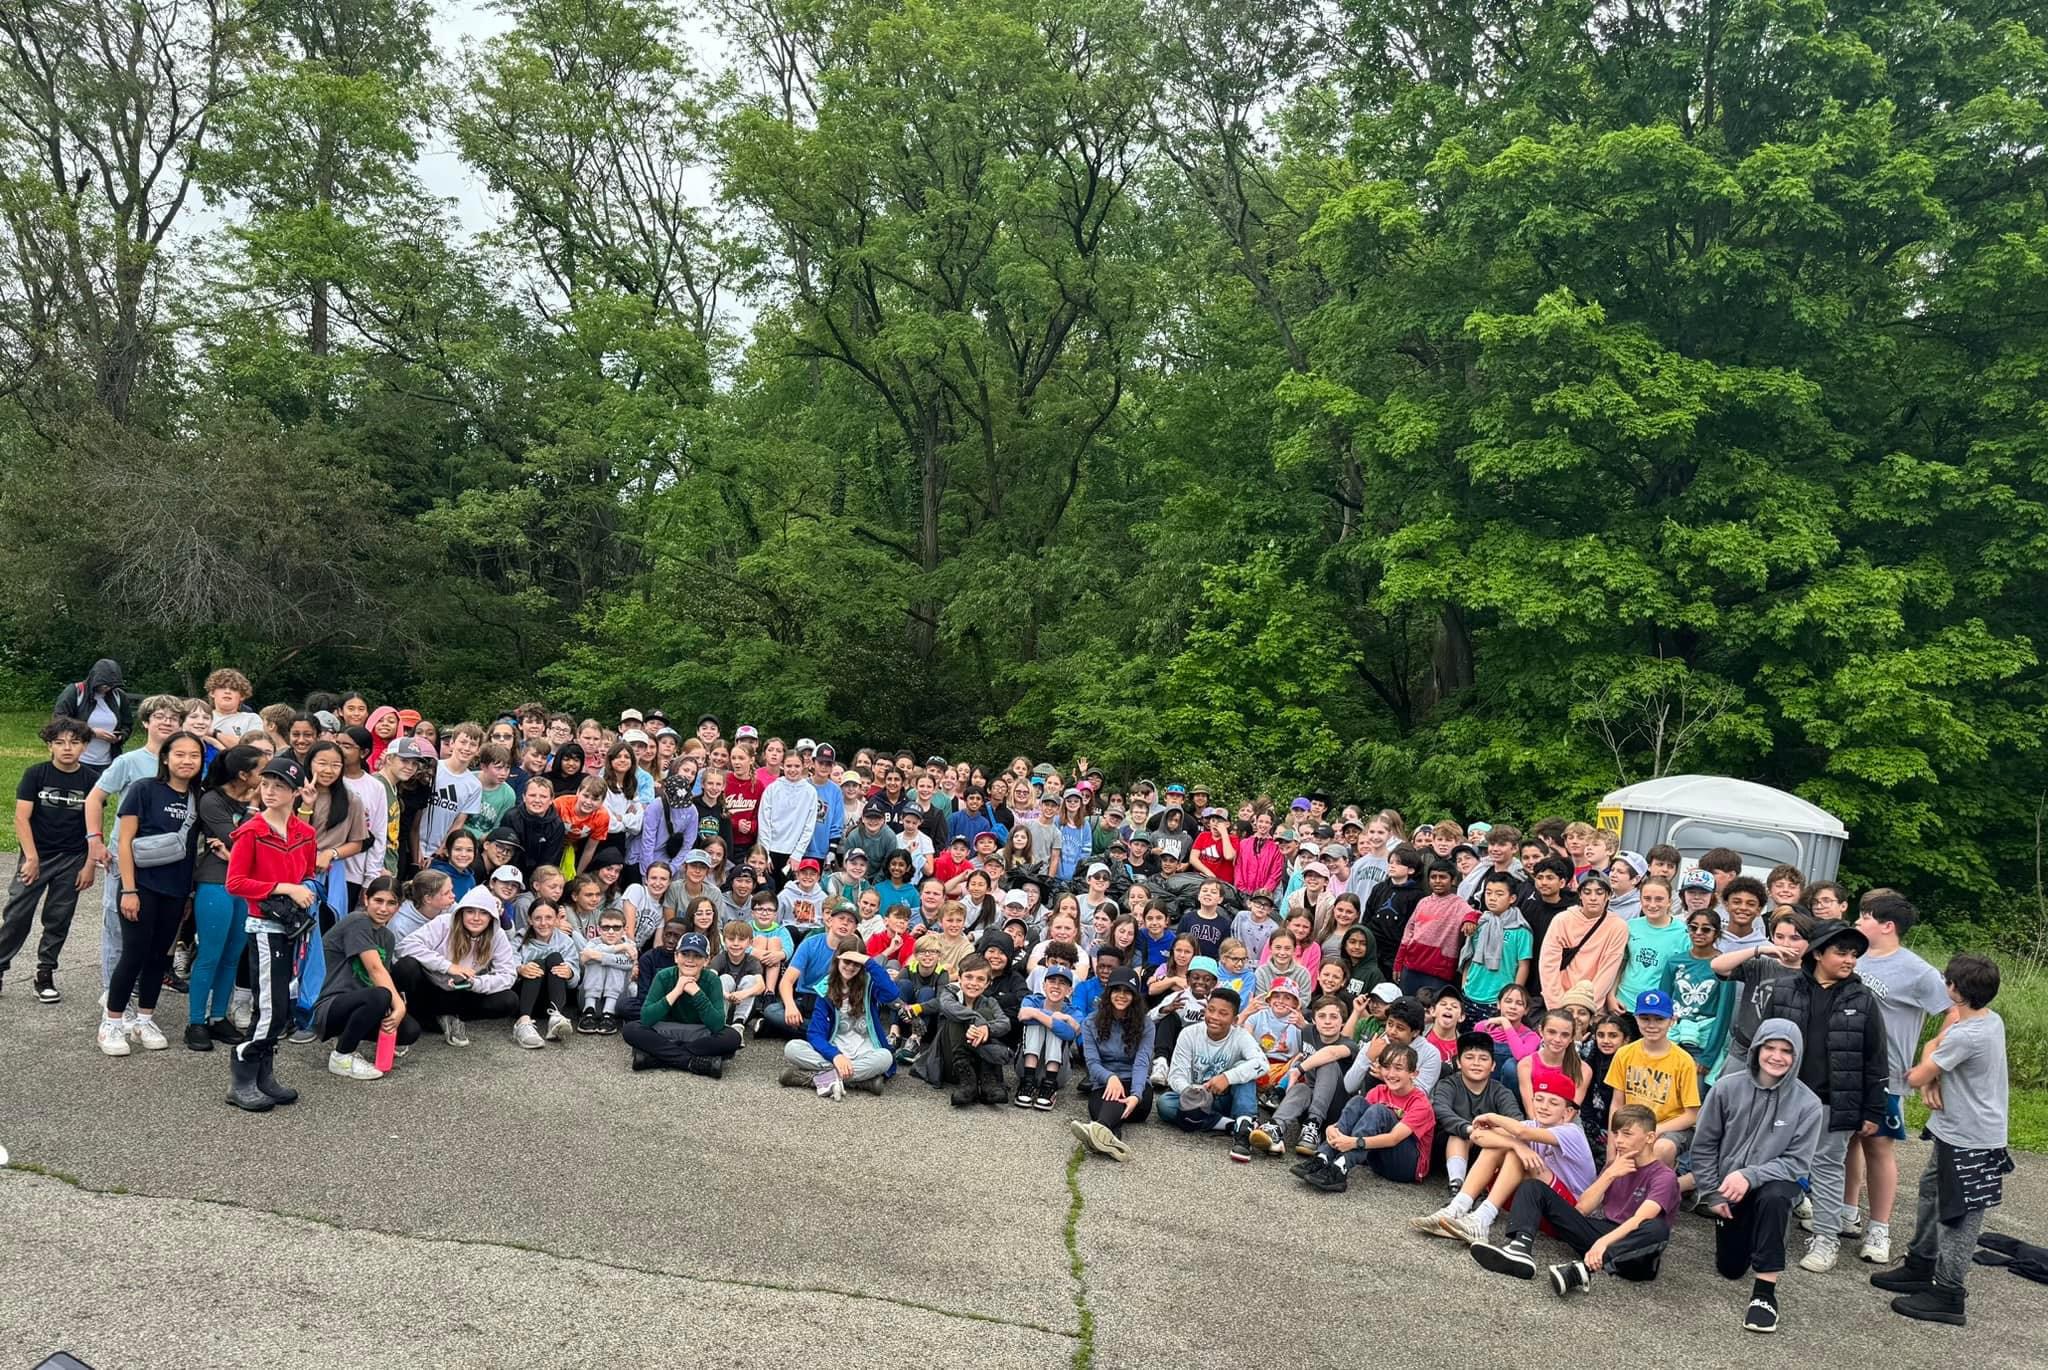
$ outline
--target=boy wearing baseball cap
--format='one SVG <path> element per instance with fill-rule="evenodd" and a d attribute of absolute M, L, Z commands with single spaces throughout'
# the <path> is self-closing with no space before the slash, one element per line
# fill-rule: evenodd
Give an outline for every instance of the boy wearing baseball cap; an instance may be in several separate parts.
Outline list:
<path fill-rule="evenodd" d="M 740 1049 L 740 1033 L 727 1024 L 723 986 L 719 976 L 708 972 L 710 948 L 702 932 L 688 932 L 677 943 L 675 965 L 658 972 L 643 1002 L 639 1021 L 624 1025 L 621 1035 L 632 1050 L 631 1067 L 635 1072 L 662 1066 L 718 1079 L 727 1059 Z"/>
<path fill-rule="evenodd" d="M 1253 1150 L 1262 1150 L 1273 1155 L 1285 1155 L 1286 1147 L 1280 1128 L 1273 1123 L 1283 1086 L 1302 1055 L 1303 1029 L 1308 1025 L 1300 1009 L 1300 992 L 1289 979 L 1276 979 L 1268 989 L 1263 1006 L 1246 1017 L 1244 1025 L 1265 1056 L 1266 1066 L 1256 1083 L 1260 1092 L 1258 1118 L 1250 1132 Z"/>
<path fill-rule="evenodd" d="M 1698 1069 L 1690 1054 L 1672 1044 L 1668 1038 L 1673 1012 L 1671 999 L 1662 990 L 1646 990 L 1638 997 L 1635 1015 L 1641 1036 L 1615 1053 L 1604 1081 L 1613 1091 L 1608 1125 L 1611 1136 L 1621 1109 L 1634 1105 L 1648 1108 L 1655 1118 L 1654 1151 L 1657 1159 L 1683 1175 L 1690 1170 L 1688 1152 L 1701 1106 Z M 1690 1188 L 1689 1174 L 1682 1187 Z"/>

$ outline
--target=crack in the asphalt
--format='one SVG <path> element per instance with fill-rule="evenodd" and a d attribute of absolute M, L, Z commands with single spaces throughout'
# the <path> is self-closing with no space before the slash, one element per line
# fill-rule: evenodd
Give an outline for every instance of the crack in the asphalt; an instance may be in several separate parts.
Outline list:
<path fill-rule="evenodd" d="M 1063 1239 L 1068 1253 L 1070 1274 L 1076 1284 L 1073 1297 L 1078 1319 L 1078 1331 L 1075 1335 L 1076 1345 L 1071 1362 L 1072 1370 L 1092 1370 L 1094 1359 L 1094 1317 L 1089 1301 L 1086 1269 L 1079 1242 L 1079 1223 L 1085 1205 L 1079 1178 L 1085 1155 L 1084 1149 L 1076 1144 L 1067 1166 L 1066 1179 L 1070 1200 L 1063 1228 Z"/>
<path fill-rule="evenodd" d="M 309 1222 L 343 1232 L 362 1233 L 412 1241 L 524 1252 L 626 1273 L 682 1280 L 712 1286 L 787 1294 L 811 1294 L 874 1302 L 945 1317 L 1038 1332 L 1079 1342 L 1073 1364 L 1080 1370 L 1092 1364 L 1092 1319 L 1080 1294 L 1075 1297 L 1081 1312 L 1081 1331 L 1075 1332 L 1023 1320 L 936 1305 L 894 1295 L 815 1284 L 802 1284 L 704 1274 L 628 1263 L 595 1256 L 565 1252 L 515 1240 L 423 1234 L 365 1224 L 348 1223 L 326 1215 L 264 1206 L 214 1197 L 156 1193 L 119 1186 L 98 1186 L 66 1172 L 29 1162 L 15 1161 L 0 1166 L 0 1172 L 12 1171 L 57 1181 L 85 1193 L 101 1196 L 202 1204 L 246 1213 Z M 1074 1235 L 1081 1200 L 1069 1166 L 1069 1187 L 1072 1194 L 1066 1234 L 1070 1265 L 1078 1277 L 1081 1266 Z"/>

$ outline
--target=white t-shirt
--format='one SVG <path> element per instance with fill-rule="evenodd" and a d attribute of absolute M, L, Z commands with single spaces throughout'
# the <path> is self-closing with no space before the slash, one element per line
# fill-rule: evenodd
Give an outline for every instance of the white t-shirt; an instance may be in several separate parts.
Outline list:
<path fill-rule="evenodd" d="M 364 884 L 382 872 L 389 840 L 389 820 L 388 793 L 384 783 L 374 772 L 358 777 L 343 776 L 343 784 L 361 806 L 369 831 L 369 846 L 345 860 L 346 878 L 351 884 Z"/>
<path fill-rule="evenodd" d="M 113 730 L 118 726 L 119 716 L 103 696 L 96 695 L 86 721 L 88 727 L 95 730 Z M 81 764 L 97 767 L 108 765 L 115 757 L 115 744 L 94 736 L 80 756 Z"/>
<path fill-rule="evenodd" d="M 444 760 L 437 764 L 434 795 L 418 820 L 418 832 L 421 849 L 429 861 L 452 830 L 465 819 L 479 811 L 482 791 L 481 779 L 472 771 L 453 771 Z"/>

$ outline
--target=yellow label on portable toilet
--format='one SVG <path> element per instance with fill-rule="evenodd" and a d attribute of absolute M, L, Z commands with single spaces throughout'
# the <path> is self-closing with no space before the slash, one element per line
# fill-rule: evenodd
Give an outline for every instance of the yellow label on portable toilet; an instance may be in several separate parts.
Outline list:
<path fill-rule="evenodd" d="M 1601 807 L 1597 814 L 1597 826 L 1618 835 L 1622 832 L 1623 818 L 1623 810 L 1619 808 Z"/>

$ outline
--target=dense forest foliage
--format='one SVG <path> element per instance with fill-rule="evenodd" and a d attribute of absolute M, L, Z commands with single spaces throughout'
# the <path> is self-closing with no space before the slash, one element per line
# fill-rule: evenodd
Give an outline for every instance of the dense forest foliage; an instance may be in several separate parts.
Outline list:
<path fill-rule="evenodd" d="M 502 33 L 463 52 L 436 51 L 426 0 L 8 0 L 0 5 L 0 677 L 34 700 L 108 653 L 148 685 L 239 664 L 268 700 L 341 684 L 454 717 L 541 695 L 592 712 L 660 702 L 781 729 L 1005 758 L 1013 749 L 1286 792 L 1311 783 L 1423 817 L 1580 813 L 1618 780 L 1709 769 L 1796 788 L 1850 825 L 1852 875 L 1898 883 L 1947 912 L 2000 923 L 2035 905 L 2048 676 L 2048 9 L 2036 0 L 1475 0 L 1229 0 L 504 0 Z M 498 213 L 475 234 L 420 179 L 423 152 L 459 157 Z"/>

